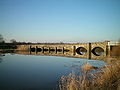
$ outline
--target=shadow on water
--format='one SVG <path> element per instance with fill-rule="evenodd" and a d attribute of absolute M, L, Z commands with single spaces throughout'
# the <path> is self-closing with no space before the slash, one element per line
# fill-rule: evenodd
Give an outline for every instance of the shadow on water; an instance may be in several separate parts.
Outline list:
<path fill-rule="evenodd" d="M 2 58 L 0 56 L 0 63 L 2 63 Z"/>
<path fill-rule="evenodd" d="M 0 54 L 0 63 L 4 62 L 3 61 L 2 57 L 6 55 L 4 54 Z"/>

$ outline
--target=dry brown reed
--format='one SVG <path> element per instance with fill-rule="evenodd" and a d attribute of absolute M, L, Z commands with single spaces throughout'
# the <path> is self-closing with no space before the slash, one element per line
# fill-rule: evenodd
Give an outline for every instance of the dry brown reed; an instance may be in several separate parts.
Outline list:
<path fill-rule="evenodd" d="M 97 67 L 92 66 L 92 65 L 87 62 L 83 64 L 81 68 L 82 70 L 87 72 L 88 71 L 95 69 L 97 69 Z"/>
<path fill-rule="evenodd" d="M 107 65 L 105 65 L 105 67 L 98 70 L 100 71 L 94 74 L 91 73 L 87 71 L 86 73 L 86 71 L 82 72 L 82 75 L 78 76 L 72 73 L 71 73 L 67 76 L 62 76 L 59 83 L 60 90 L 120 90 L 120 61 L 116 61 L 118 62 L 109 62 L 109 64 Z M 93 78 L 90 78 L 91 77 Z"/>

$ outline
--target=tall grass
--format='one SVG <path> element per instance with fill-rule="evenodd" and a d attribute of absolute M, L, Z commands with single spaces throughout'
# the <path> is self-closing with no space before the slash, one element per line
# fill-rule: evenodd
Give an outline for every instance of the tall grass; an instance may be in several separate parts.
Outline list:
<path fill-rule="evenodd" d="M 80 68 L 82 68 L 81 71 L 82 69 L 82 74 L 80 75 L 79 76 L 73 73 L 71 73 L 67 76 L 62 76 L 59 82 L 59 86 L 60 90 L 120 90 L 120 57 L 119 59 L 120 53 L 120 45 L 119 47 L 115 47 L 113 54 L 114 55 L 118 57 L 116 58 L 112 58 L 112 61 L 111 58 L 107 58 L 107 63 L 104 67 L 100 68 L 97 69 L 99 71 L 93 74 L 92 72 L 91 74 L 91 70 L 96 70 L 96 68 L 89 64 L 90 63 L 82 64 L 84 65 Z"/>
<path fill-rule="evenodd" d="M 99 71 L 100 72 L 98 72 L 94 74 L 93 74 L 89 71 L 84 71 L 83 70 L 82 75 L 78 76 L 73 73 L 71 73 L 67 76 L 62 76 L 59 83 L 60 90 L 120 90 L 120 61 L 116 61 L 118 62 L 109 62 L 109 64 L 104 66 L 104 68 L 100 68 Z"/>

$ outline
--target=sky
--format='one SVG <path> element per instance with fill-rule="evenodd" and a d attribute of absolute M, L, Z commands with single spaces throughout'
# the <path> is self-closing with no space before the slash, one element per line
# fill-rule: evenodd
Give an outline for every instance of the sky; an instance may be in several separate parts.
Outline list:
<path fill-rule="evenodd" d="M 51 43 L 58 42 L 92 42 L 108 40 L 113 41 L 117 41 L 120 37 L 120 0 L 0 0 L 0 32 L 8 43 L 11 39 L 15 39 L 16 41 L 33 42 L 53 42 Z"/>

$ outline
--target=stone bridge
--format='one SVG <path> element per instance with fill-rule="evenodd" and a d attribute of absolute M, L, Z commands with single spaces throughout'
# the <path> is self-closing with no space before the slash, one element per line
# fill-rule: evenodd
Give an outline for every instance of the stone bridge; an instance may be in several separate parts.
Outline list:
<path fill-rule="evenodd" d="M 87 43 L 71 44 L 36 44 L 22 45 L 18 45 L 16 51 L 17 49 L 17 53 L 21 53 L 19 52 L 22 51 L 21 54 L 24 50 L 24 53 L 28 54 L 37 55 L 42 55 L 57 56 L 75 57 L 79 58 L 94 59 L 102 59 L 107 56 L 108 56 L 110 51 L 110 47 L 108 45 L 108 41 L 104 41 L 106 42 L 99 42 Z"/>

